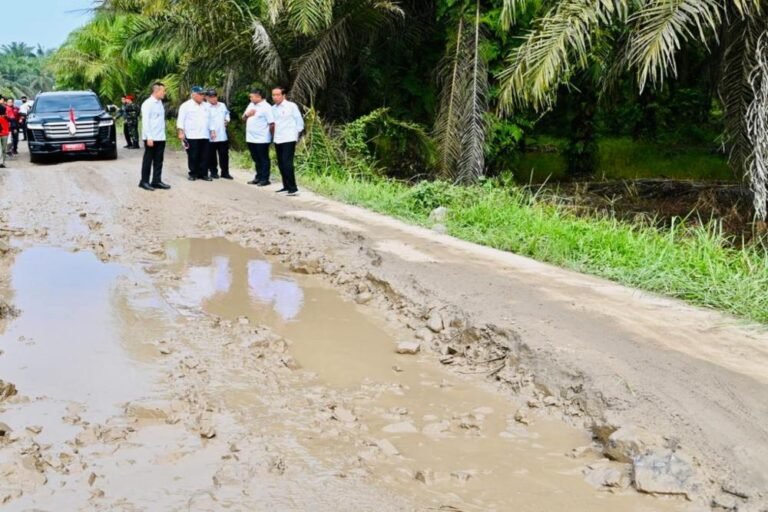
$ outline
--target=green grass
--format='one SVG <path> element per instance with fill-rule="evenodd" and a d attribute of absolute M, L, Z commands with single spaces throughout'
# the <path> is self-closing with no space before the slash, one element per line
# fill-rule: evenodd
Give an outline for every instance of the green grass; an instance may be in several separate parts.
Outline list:
<path fill-rule="evenodd" d="M 635 141 L 629 138 L 600 138 L 599 143 L 599 159 L 596 177 L 609 180 L 620 179 L 637 179 L 665 177 L 670 179 L 733 180 L 733 175 L 724 156 L 700 147 L 681 147 L 646 141 Z M 566 163 L 564 157 L 558 152 L 529 152 L 522 155 L 513 171 L 518 183 L 540 183 L 548 180 L 557 180 L 565 177 Z M 541 137 L 538 144 L 563 151 L 566 142 L 561 139 Z"/>
<path fill-rule="evenodd" d="M 762 247 L 748 245 L 736 250 L 715 224 L 705 227 L 690 227 L 680 224 L 662 230 L 649 225 L 635 225 L 624 223 L 608 215 L 586 217 L 574 215 L 564 207 L 550 200 L 542 200 L 513 185 L 490 182 L 478 186 L 462 187 L 440 182 L 423 182 L 415 186 L 380 178 L 355 178 L 334 173 L 320 175 L 306 172 L 301 175 L 302 183 L 319 193 L 420 225 L 429 226 L 429 214 L 436 206 L 446 206 L 450 212 L 445 224 L 450 234 L 462 239 L 526 256 L 574 270 L 607 278 L 623 284 L 685 300 L 693 304 L 715 308 L 749 320 L 768 324 L 768 259 Z"/>

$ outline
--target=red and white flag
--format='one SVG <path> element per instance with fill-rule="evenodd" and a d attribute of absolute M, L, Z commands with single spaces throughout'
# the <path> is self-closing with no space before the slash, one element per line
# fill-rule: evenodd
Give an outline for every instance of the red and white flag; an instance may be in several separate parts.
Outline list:
<path fill-rule="evenodd" d="M 68 130 L 71 135 L 75 135 L 77 132 L 76 120 L 75 115 L 74 109 L 70 106 L 69 115 L 69 121 L 67 125 Z"/>

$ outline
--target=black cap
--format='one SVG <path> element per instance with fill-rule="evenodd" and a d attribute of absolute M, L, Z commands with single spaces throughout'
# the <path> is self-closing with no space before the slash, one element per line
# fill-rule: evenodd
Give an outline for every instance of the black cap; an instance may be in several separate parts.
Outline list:
<path fill-rule="evenodd" d="M 205 94 L 205 90 L 200 86 L 194 86 L 191 88 L 191 92 L 194 94 Z"/>
<path fill-rule="evenodd" d="M 211 88 L 207 90 L 206 89 L 205 95 L 211 97 L 217 97 L 218 95 L 216 89 Z"/>

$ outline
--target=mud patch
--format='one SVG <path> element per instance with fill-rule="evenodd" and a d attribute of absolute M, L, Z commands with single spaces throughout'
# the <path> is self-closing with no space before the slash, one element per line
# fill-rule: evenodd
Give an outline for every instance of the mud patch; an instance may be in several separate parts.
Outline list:
<path fill-rule="evenodd" d="M 409 329 L 397 329 L 365 308 L 347 300 L 318 277 L 291 273 L 283 265 L 271 262 L 258 252 L 222 239 L 173 241 L 166 252 L 178 280 L 167 293 L 172 304 L 191 315 L 206 311 L 239 329 L 249 326 L 256 332 L 263 327 L 285 339 L 299 378 L 281 377 L 280 397 L 270 397 L 265 390 L 252 390 L 247 371 L 229 371 L 226 384 L 218 389 L 228 406 L 243 416 L 245 423 L 256 424 L 265 432 L 293 433 L 311 453 L 332 467 L 342 465 L 342 475 L 363 475 L 433 510 L 553 510 L 592 511 L 596 510 L 643 511 L 686 510 L 686 504 L 675 500 L 656 500 L 627 490 L 628 478 L 592 477 L 611 492 L 597 491 L 583 479 L 589 464 L 605 465 L 620 477 L 625 468 L 600 459 L 596 452 L 581 450 L 582 458 L 565 457 L 566 453 L 591 443 L 588 434 L 533 411 L 527 428 L 515 417 L 520 405 L 507 400 L 474 379 L 450 373 L 417 351 L 398 355 L 398 343 L 413 336 Z M 272 416 L 265 419 L 261 410 L 264 402 L 272 404 Z"/>
<path fill-rule="evenodd" d="M 121 285 L 132 281 L 129 269 L 117 265 L 101 263 L 92 253 L 73 253 L 54 248 L 40 247 L 19 252 L 11 269 L 10 285 L 15 304 L 23 313 L 10 323 L 0 339 L 3 354 L 0 358 L 0 377 L 13 382 L 22 395 L 33 398 L 45 398 L 59 402 L 87 403 L 90 413 L 102 419 L 119 410 L 119 404 L 148 392 L 149 376 L 137 360 L 141 355 L 141 345 L 131 345 L 131 329 L 141 323 L 151 323 L 152 313 L 133 311 L 126 296 L 121 291 Z"/>

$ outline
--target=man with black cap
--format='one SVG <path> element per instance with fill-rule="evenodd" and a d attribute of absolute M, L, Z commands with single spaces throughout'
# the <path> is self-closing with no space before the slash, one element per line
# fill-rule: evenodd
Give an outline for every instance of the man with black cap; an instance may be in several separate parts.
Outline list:
<path fill-rule="evenodd" d="M 211 123 L 209 106 L 204 100 L 205 90 L 198 85 L 191 88 L 191 98 L 180 106 L 177 122 L 178 136 L 187 150 L 188 159 L 189 181 L 197 180 L 212 181 L 212 178 L 208 176 L 208 154 L 211 134 L 210 129 Z"/>
<path fill-rule="evenodd" d="M 246 141 L 256 169 L 256 176 L 248 184 L 264 187 L 270 184 L 270 163 L 269 150 L 272 140 L 272 132 L 274 128 L 274 120 L 271 105 L 267 102 L 261 89 L 251 89 L 250 98 L 251 102 L 244 112 L 243 118 L 246 122 Z"/>
<path fill-rule="evenodd" d="M 210 120 L 210 133 L 211 141 L 210 146 L 208 167 L 210 175 L 213 179 L 219 178 L 218 166 L 221 166 L 221 178 L 232 180 L 229 170 L 229 142 L 227 132 L 227 126 L 231 120 L 230 113 L 227 107 L 223 102 L 219 102 L 216 89 L 209 89 L 206 93 L 208 101 Z"/>

